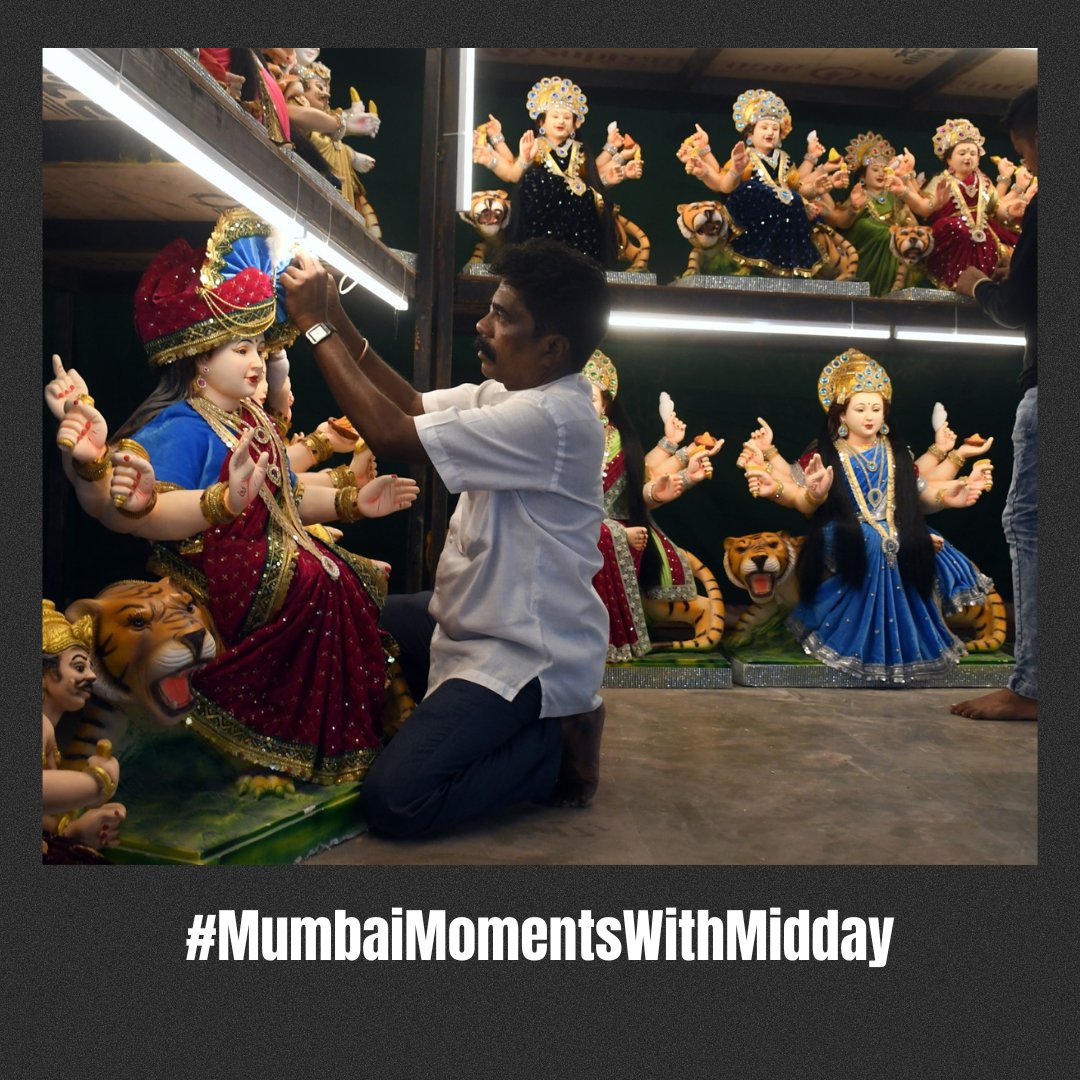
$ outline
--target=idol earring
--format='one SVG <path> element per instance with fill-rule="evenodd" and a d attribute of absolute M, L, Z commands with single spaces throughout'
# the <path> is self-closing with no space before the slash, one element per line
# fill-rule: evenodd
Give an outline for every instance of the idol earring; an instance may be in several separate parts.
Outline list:
<path fill-rule="evenodd" d="M 207 384 L 206 380 L 200 375 L 195 381 L 198 389 L 202 390 L 206 388 Z"/>
<path fill-rule="evenodd" d="M 880 430 L 882 435 L 888 435 L 890 430 L 888 423 L 883 423 Z"/>
<path fill-rule="evenodd" d="M 544 126 L 541 125 L 538 130 L 540 135 L 543 136 L 545 135 L 545 130 Z"/>
<path fill-rule="evenodd" d="M 841 422 L 838 428 L 838 436 L 841 438 L 846 438 L 849 432 L 845 422 Z"/>

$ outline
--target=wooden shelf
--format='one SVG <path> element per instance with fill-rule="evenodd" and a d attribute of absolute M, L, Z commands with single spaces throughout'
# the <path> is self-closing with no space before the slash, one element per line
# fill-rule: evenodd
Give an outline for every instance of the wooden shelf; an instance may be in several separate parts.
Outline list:
<path fill-rule="evenodd" d="M 973 301 L 946 299 L 933 301 L 869 297 L 848 297 L 669 286 L 617 284 L 611 284 L 613 308 L 650 313 L 809 322 L 852 323 L 856 326 L 886 329 L 913 328 L 968 332 L 1002 332 Z M 497 280 L 492 277 L 460 274 L 456 279 L 454 331 L 460 334 L 474 334 L 476 321 L 487 311 Z M 632 335 L 638 338 L 671 335 L 671 330 L 611 330 L 612 336 Z M 679 332 L 680 340 L 716 340 L 716 333 Z M 995 347 L 994 352 L 1015 361 L 1011 347 Z M 738 337 L 753 341 L 755 335 L 739 333 Z M 760 338 L 770 338 L 768 330 L 763 327 Z M 986 346 L 949 346 L 959 348 L 982 348 Z"/>
<path fill-rule="evenodd" d="M 64 228 L 46 232 L 46 259 L 89 270 L 127 266 L 141 270 L 159 247 L 160 230 L 147 230 L 149 242 L 143 243 L 134 228 L 94 231 L 85 223 L 95 221 L 185 224 L 175 235 L 204 230 L 191 224 L 214 221 L 220 211 L 234 202 L 209 184 L 46 73 L 43 203 L 46 222 L 61 218 L 72 224 L 72 237 L 92 237 L 89 243 L 63 245 Z M 264 128 L 220 88 L 189 53 L 176 49 L 91 49 L 90 53 L 225 157 L 255 185 L 269 188 L 299 215 L 325 231 L 359 263 L 400 288 L 410 300 L 415 294 L 415 271 L 365 230 L 361 218 L 333 187 L 296 156 L 271 142 Z"/>

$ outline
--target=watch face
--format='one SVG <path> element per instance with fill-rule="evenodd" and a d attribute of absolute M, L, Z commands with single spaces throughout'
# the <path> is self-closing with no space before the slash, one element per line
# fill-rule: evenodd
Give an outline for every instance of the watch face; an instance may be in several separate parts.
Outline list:
<path fill-rule="evenodd" d="M 332 332 L 330 327 L 325 323 L 319 323 L 309 329 L 305 335 L 310 344 L 317 344 L 327 337 Z"/>

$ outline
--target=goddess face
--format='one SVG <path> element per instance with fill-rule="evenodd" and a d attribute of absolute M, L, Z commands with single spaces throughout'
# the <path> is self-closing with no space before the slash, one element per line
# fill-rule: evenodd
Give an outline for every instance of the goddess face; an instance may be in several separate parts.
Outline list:
<path fill-rule="evenodd" d="M 260 336 L 236 339 L 215 349 L 204 358 L 197 361 L 197 372 L 203 377 L 207 384 L 201 395 L 227 411 L 233 411 L 240 402 L 255 395 L 265 375 L 265 362 L 263 356 L 263 338 Z"/>
<path fill-rule="evenodd" d="M 603 392 L 598 384 L 590 381 L 590 385 L 593 404 L 598 416 L 602 417 L 606 414 L 607 404 L 604 398 Z"/>
<path fill-rule="evenodd" d="M 304 81 L 304 93 L 312 107 L 325 111 L 329 105 L 329 89 L 323 79 L 317 76 L 312 76 Z"/>
<path fill-rule="evenodd" d="M 750 133 L 750 139 L 754 148 L 767 154 L 771 153 L 781 142 L 781 126 L 780 121 L 770 117 L 766 117 L 755 122 Z"/>
<path fill-rule="evenodd" d="M 870 190 L 877 191 L 884 188 L 886 179 L 885 167 L 885 163 L 877 159 L 872 159 L 865 167 L 863 182 L 865 187 Z"/>
<path fill-rule="evenodd" d="M 568 108 L 553 106 L 547 110 L 542 120 L 545 136 L 554 143 L 560 144 L 573 134 L 576 126 L 576 117 Z"/>
<path fill-rule="evenodd" d="M 980 156 L 977 144 L 970 142 L 961 142 L 954 147 L 947 158 L 947 167 L 959 177 L 969 177 L 977 168 Z"/>
<path fill-rule="evenodd" d="M 857 392 L 849 399 L 841 417 L 848 429 L 851 437 L 859 441 L 870 441 L 877 437 L 885 418 L 883 396 L 877 392 Z"/>

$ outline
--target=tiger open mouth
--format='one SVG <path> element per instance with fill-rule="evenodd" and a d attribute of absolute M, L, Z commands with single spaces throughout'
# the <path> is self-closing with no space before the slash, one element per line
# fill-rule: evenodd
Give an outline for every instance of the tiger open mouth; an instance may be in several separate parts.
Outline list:
<path fill-rule="evenodd" d="M 722 230 L 722 219 L 713 217 L 709 219 L 695 230 L 698 235 L 713 237 L 719 235 Z"/>
<path fill-rule="evenodd" d="M 193 675 L 206 665 L 194 666 L 160 679 L 153 687 L 153 695 L 162 713 L 173 720 L 177 720 L 190 711 L 194 696 L 191 681 Z"/>
<path fill-rule="evenodd" d="M 746 579 L 748 590 L 753 599 L 759 601 L 769 599 L 773 593 L 775 574 L 760 571 L 749 574 Z"/>
<path fill-rule="evenodd" d="M 496 225 L 501 222 L 503 215 L 501 210 L 492 208 L 480 211 L 476 215 L 476 219 L 479 224 L 486 225 Z"/>

